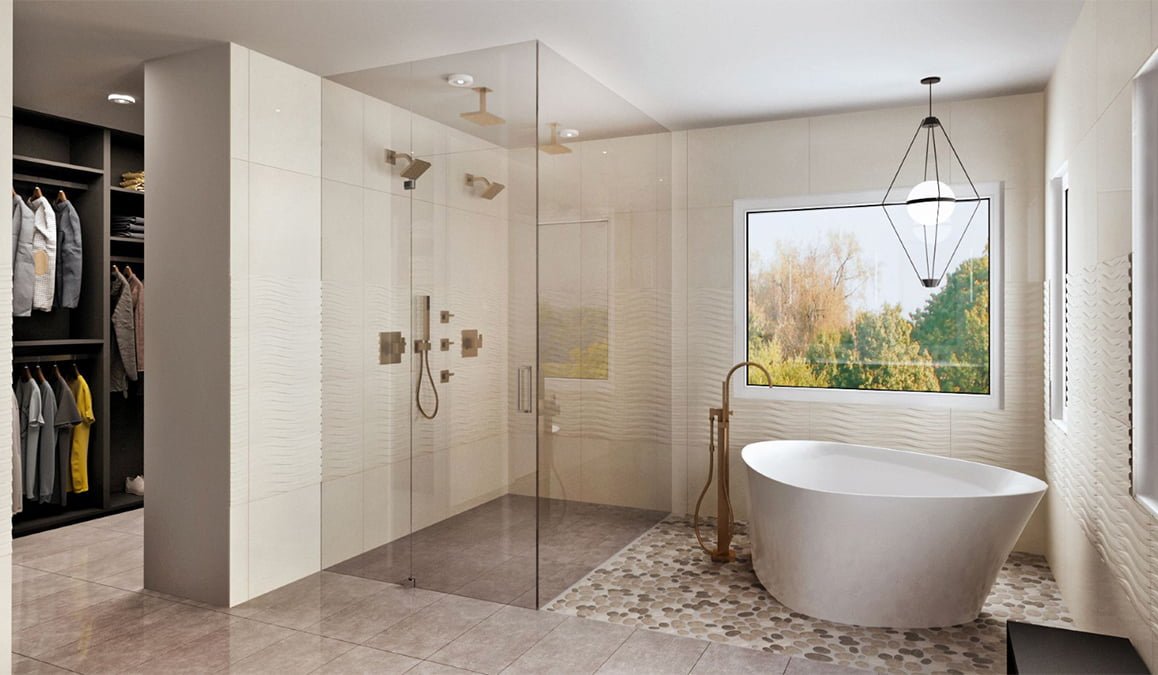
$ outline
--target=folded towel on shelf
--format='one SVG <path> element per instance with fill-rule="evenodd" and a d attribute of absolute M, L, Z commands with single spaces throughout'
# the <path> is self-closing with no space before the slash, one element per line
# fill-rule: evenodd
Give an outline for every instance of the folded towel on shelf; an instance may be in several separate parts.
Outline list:
<path fill-rule="evenodd" d="M 141 171 L 135 171 L 125 172 L 121 174 L 120 187 L 140 191 L 144 191 L 145 187 L 145 174 L 143 170 Z"/>

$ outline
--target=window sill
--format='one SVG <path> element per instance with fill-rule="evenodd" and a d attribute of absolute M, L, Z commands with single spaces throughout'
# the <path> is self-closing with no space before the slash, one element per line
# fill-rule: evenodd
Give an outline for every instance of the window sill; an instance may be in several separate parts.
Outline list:
<path fill-rule="evenodd" d="M 733 381 L 733 393 L 737 398 L 836 404 L 873 405 L 897 408 L 934 409 L 948 409 L 978 411 L 1000 411 L 1002 407 L 1001 393 L 987 394 L 959 394 L 932 392 L 915 392 L 868 390 L 813 389 L 793 387 L 772 387 L 748 385 L 741 381 Z"/>
<path fill-rule="evenodd" d="M 1134 494 L 1134 498 L 1145 510 L 1149 511 L 1150 515 L 1158 519 L 1158 499 L 1147 496 Z"/>

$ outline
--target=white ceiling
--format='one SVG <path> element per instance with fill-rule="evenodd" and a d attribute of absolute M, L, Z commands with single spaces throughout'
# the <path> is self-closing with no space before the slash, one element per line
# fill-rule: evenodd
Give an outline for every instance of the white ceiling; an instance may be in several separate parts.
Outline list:
<path fill-rule="evenodd" d="M 141 62 L 215 41 L 234 41 L 324 76 L 334 75 L 538 38 L 644 112 L 673 130 L 747 121 L 904 104 L 922 100 L 926 92 L 916 82 L 927 73 L 943 76 L 939 97 L 960 98 L 1040 90 L 1047 81 L 1082 3 L 1078 0 L 104 0 L 17 0 L 15 7 L 15 103 L 125 129 L 140 129 L 140 108 L 115 108 L 103 100 L 111 89 L 142 93 Z"/>

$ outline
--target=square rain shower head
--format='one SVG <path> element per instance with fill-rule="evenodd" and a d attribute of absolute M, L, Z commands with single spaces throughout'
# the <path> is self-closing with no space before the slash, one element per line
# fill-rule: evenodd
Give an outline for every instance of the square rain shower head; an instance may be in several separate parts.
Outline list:
<path fill-rule="evenodd" d="M 479 94 L 479 110 L 464 113 L 460 113 L 460 117 L 479 126 L 493 126 L 505 124 L 505 119 L 487 111 L 487 92 L 493 91 L 485 87 L 477 87 L 473 89 Z"/>

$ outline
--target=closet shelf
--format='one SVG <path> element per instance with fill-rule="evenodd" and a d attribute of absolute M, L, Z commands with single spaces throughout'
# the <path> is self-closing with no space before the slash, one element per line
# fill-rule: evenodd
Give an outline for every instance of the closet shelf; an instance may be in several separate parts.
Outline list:
<path fill-rule="evenodd" d="M 99 347 L 105 343 L 102 339 L 83 339 L 18 340 L 13 342 L 13 349 L 26 349 L 68 347 Z"/>
<path fill-rule="evenodd" d="M 109 241 L 121 243 L 144 244 L 144 238 L 125 237 L 115 236 L 111 236 Z"/>
<path fill-rule="evenodd" d="M 87 184 L 53 178 L 46 176 L 32 175 L 20 173 L 14 173 L 12 177 L 14 182 L 35 185 L 41 185 L 73 190 L 86 190 L 90 187 Z"/>
<path fill-rule="evenodd" d="M 142 191 L 119 187 L 120 186 L 111 186 L 110 191 L 115 193 L 119 193 L 137 195 L 143 197 L 145 193 Z"/>
<path fill-rule="evenodd" d="M 104 170 L 96 168 L 43 159 L 24 155 L 13 155 L 13 166 L 14 180 L 32 183 L 42 183 L 55 186 L 73 189 L 87 189 L 90 183 L 104 175 Z"/>

